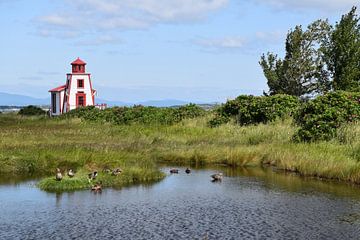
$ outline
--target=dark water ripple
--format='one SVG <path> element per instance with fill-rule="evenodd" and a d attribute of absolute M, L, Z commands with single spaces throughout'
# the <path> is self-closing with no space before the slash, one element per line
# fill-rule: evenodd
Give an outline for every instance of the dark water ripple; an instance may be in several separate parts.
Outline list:
<path fill-rule="evenodd" d="M 349 216 L 357 216 L 360 212 L 360 189 L 331 183 L 308 182 L 292 176 L 283 176 L 264 171 L 260 173 L 248 173 L 241 172 L 234 176 L 225 178 L 222 183 L 210 183 L 209 175 L 214 172 L 210 170 L 198 170 L 189 175 L 182 174 L 170 176 L 163 181 L 151 186 L 138 186 L 119 190 L 107 189 L 101 194 L 94 194 L 89 191 L 59 194 L 51 194 L 43 192 L 26 184 L 0 186 L 0 239 L 202 239 L 207 235 L 209 239 L 359 239 L 360 233 L 359 219 L 355 217 L 348 221 L 341 220 Z"/>

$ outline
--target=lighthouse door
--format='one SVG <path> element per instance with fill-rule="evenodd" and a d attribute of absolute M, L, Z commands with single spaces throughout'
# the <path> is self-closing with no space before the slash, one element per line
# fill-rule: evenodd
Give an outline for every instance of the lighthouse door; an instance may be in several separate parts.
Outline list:
<path fill-rule="evenodd" d="M 76 96 L 76 108 L 82 107 L 86 106 L 86 94 L 82 93 L 77 93 Z"/>

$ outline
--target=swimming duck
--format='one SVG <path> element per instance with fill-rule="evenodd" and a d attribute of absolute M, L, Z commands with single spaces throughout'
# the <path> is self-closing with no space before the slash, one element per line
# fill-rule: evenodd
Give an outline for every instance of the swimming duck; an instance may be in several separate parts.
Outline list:
<path fill-rule="evenodd" d="M 67 175 L 71 178 L 75 176 L 75 174 L 73 170 L 71 169 L 69 169 Z"/>
<path fill-rule="evenodd" d="M 93 172 L 88 174 L 88 177 L 89 181 L 94 180 L 95 180 L 98 174 L 98 172 L 96 171 Z"/>
<path fill-rule="evenodd" d="M 118 168 L 117 168 L 112 171 L 112 175 L 115 176 L 119 175 L 122 171 L 122 169 Z"/>
<path fill-rule="evenodd" d="M 97 192 L 101 192 L 102 190 L 102 182 L 101 181 L 97 183 L 91 187 L 91 191 Z"/>
<path fill-rule="evenodd" d="M 177 169 L 170 169 L 170 173 L 174 174 L 175 173 L 176 174 L 180 171 Z"/>
<path fill-rule="evenodd" d="M 188 168 L 186 168 L 185 173 L 190 174 L 191 172 L 192 171 Z"/>
<path fill-rule="evenodd" d="M 61 181 L 63 177 L 61 172 L 59 168 L 57 168 L 56 171 L 57 171 L 56 174 L 56 179 L 57 181 Z"/>
<path fill-rule="evenodd" d="M 215 181 L 221 181 L 223 176 L 223 174 L 221 173 L 217 173 L 212 175 L 211 176 L 214 182 Z"/>

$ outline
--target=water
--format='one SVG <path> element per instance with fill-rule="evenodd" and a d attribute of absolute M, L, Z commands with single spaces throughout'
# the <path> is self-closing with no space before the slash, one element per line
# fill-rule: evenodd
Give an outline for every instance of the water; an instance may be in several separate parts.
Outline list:
<path fill-rule="evenodd" d="M 106 189 L 100 194 L 94 194 L 87 190 L 62 194 L 46 193 L 34 187 L 34 182 L 0 181 L 0 239 L 202 239 L 237 239 L 360 239 L 360 187 L 343 184 L 302 179 L 296 176 L 275 173 L 269 169 L 225 169 L 205 169 L 193 170 L 190 175 L 185 174 L 182 168 L 180 174 L 171 175 L 161 182 L 146 186 L 137 186 L 120 189 Z M 221 183 L 211 183 L 209 175 L 220 170 L 226 175 Z"/>

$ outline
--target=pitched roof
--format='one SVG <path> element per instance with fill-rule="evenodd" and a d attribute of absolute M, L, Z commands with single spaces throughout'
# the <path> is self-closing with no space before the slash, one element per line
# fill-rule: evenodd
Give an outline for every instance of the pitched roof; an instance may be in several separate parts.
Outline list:
<path fill-rule="evenodd" d="M 71 63 L 71 65 L 86 65 L 86 62 L 85 62 L 78 57 L 76 60 Z"/>
<path fill-rule="evenodd" d="M 62 86 L 57 87 L 53 89 L 49 90 L 49 92 L 59 92 L 63 91 L 66 87 L 66 85 L 62 85 Z"/>

